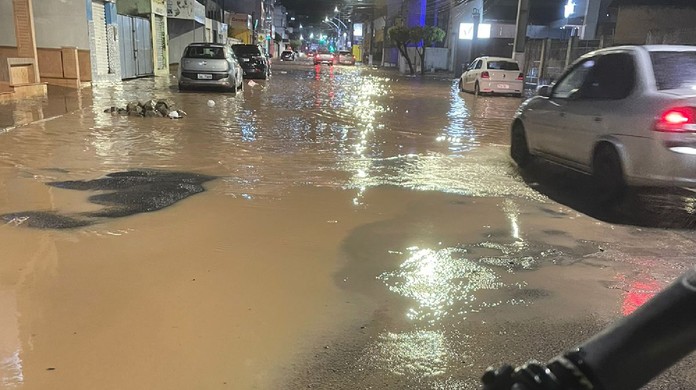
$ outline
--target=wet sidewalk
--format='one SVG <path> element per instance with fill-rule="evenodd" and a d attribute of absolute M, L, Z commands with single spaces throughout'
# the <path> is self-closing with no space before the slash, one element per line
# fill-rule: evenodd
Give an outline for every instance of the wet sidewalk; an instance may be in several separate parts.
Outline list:
<path fill-rule="evenodd" d="M 16 127 L 26 125 L 34 122 L 50 120 L 65 114 L 83 109 L 83 108 L 92 106 L 93 100 L 92 88 L 86 88 L 78 90 L 48 85 L 48 96 L 34 98 L 20 99 L 5 103 L 0 103 L 0 132 L 8 131 Z"/>

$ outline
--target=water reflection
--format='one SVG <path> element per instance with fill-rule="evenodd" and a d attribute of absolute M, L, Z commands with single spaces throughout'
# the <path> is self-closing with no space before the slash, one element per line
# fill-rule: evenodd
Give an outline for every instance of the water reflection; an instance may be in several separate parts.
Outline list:
<path fill-rule="evenodd" d="M 508 160 L 506 151 L 499 148 L 486 147 L 462 156 L 450 156 L 433 153 L 429 155 L 412 154 L 380 159 L 374 158 L 369 161 L 371 174 L 365 177 L 354 174 L 346 187 L 353 188 L 372 187 L 382 185 L 392 185 L 426 191 L 440 191 L 478 197 L 492 196 L 497 197 L 509 196 L 544 201 L 548 198 L 537 192 L 531 187 L 520 181 L 515 169 Z M 346 169 L 355 172 L 364 168 L 366 162 L 358 161 L 348 161 Z"/>
<path fill-rule="evenodd" d="M 399 333 L 387 332 L 380 334 L 376 343 L 365 353 L 362 364 L 391 372 L 398 375 L 418 377 L 419 378 L 436 376 L 446 373 L 448 368 L 448 359 L 452 356 L 452 352 L 448 346 L 446 336 L 442 331 L 424 330 Z"/>
<path fill-rule="evenodd" d="M 2 290 L 0 285 L 0 304 L 3 314 L 0 318 L 0 388 L 7 389 L 21 388 L 24 381 L 22 362 L 20 354 L 21 350 L 20 346 L 18 318 L 17 297 L 15 292 L 11 290 Z"/>
<path fill-rule="evenodd" d="M 477 140 L 478 136 L 478 132 L 471 119 L 471 113 L 466 101 L 460 96 L 458 87 L 455 82 L 451 88 L 450 108 L 447 114 L 449 121 L 443 132 L 443 134 L 437 137 L 437 141 L 449 143 L 450 152 L 464 152 L 479 145 Z"/>
<path fill-rule="evenodd" d="M 473 292 L 484 289 L 497 289 L 503 286 L 495 272 L 490 268 L 476 263 L 466 258 L 467 250 L 456 248 L 447 248 L 436 250 L 413 247 L 408 249 L 410 255 L 400 266 L 398 270 L 384 273 L 378 277 L 389 287 L 389 290 L 393 292 L 416 301 L 416 306 L 409 309 L 407 315 L 408 319 L 426 320 L 430 323 L 434 323 L 451 314 L 466 314 L 466 307 L 470 307 L 476 298 Z M 461 309 L 458 313 L 452 313 L 454 307 Z"/>

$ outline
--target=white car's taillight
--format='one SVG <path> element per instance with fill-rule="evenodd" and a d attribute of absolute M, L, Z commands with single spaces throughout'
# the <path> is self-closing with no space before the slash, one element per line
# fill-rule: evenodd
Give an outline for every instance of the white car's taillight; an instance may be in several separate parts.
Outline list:
<path fill-rule="evenodd" d="M 679 107 L 675 108 L 671 108 L 663 113 L 655 124 L 655 130 L 661 132 L 696 132 L 696 107 Z"/>

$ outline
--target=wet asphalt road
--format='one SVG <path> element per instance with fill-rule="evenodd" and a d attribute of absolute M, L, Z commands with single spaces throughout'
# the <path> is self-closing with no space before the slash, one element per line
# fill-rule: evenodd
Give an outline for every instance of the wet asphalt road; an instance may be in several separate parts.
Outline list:
<path fill-rule="evenodd" d="M 521 173 L 508 158 L 508 125 L 521 100 L 507 97 L 477 97 L 457 92 L 455 82 L 445 76 L 406 77 L 389 70 L 278 63 L 269 81 L 256 80 L 237 96 L 211 91 L 178 93 L 175 78 L 142 79 L 75 93 L 54 90 L 51 98 L 0 106 L 0 212 L 5 223 L 0 229 L 0 389 L 382 389 L 476 389 L 481 372 L 489 365 L 549 359 L 634 309 L 693 264 L 696 201 L 685 190 L 635 192 L 617 208 L 605 210 L 591 202 L 587 177 L 539 162 Z M 189 114 L 181 120 L 111 116 L 103 108 L 150 99 L 168 99 Z M 655 381 L 648 389 L 693 389 L 696 385 L 696 362 L 693 355 Z"/>

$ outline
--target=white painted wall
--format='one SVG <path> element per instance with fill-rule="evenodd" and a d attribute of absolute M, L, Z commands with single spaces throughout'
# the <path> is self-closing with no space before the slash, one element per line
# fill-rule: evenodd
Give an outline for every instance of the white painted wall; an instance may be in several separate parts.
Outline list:
<path fill-rule="evenodd" d="M 88 31 L 86 4 L 85 0 L 62 0 L 58 1 L 32 0 L 37 47 L 44 48 L 57 48 L 65 46 L 73 46 L 79 49 L 90 49 Z"/>
<path fill-rule="evenodd" d="M 169 64 L 178 64 L 186 46 L 194 42 L 205 42 L 206 27 L 192 20 L 174 19 L 168 19 L 167 23 L 169 38 Z M 194 22 L 196 27 L 194 30 Z"/>
<path fill-rule="evenodd" d="M 59 48 L 65 46 L 72 46 L 81 49 L 89 49 L 89 43 L 86 4 L 85 0 L 32 0 L 37 48 Z M 12 0 L 0 0 L 0 46 L 16 46 Z"/>

